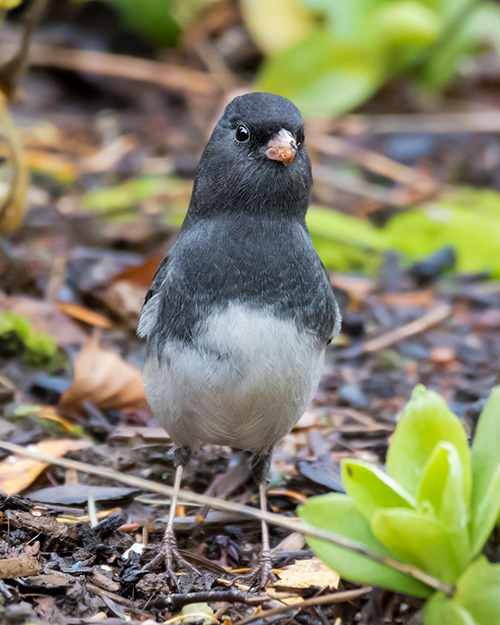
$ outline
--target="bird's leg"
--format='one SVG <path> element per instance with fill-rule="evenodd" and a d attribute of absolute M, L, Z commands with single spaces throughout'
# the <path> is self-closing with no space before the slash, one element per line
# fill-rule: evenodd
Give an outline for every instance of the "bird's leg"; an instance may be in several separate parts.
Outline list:
<path fill-rule="evenodd" d="M 197 573 L 197 569 L 183 558 L 178 551 L 177 543 L 174 531 L 174 523 L 177 501 L 180 488 L 183 470 L 191 456 L 191 450 L 187 447 L 181 447 L 174 450 L 174 464 L 176 468 L 174 483 L 174 493 L 172 497 L 169 512 L 166 529 L 163 537 L 158 555 L 149 562 L 146 568 L 151 570 L 156 568 L 163 563 L 171 585 L 175 590 L 177 587 L 177 578 L 175 574 L 175 569 L 187 569 Z"/>
<path fill-rule="evenodd" d="M 251 582 L 251 586 L 257 590 L 264 589 L 269 582 L 275 581 L 275 577 L 272 569 L 272 557 L 269 540 L 269 529 L 266 521 L 262 520 L 261 524 L 262 542 L 262 548 L 259 555 L 258 564 L 250 576 Z M 252 473 L 259 486 L 259 490 L 260 508 L 263 512 L 267 511 L 267 507 L 266 484 L 271 455 L 271 451 L 268 451 L 263 454 L 254 457 L 252 461 Z"/>

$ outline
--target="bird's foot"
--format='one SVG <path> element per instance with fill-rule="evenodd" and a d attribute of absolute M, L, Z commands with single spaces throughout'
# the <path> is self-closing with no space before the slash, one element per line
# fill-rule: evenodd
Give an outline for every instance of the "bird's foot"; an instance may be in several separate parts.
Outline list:
<path fill-rule="evenodd" d="M 257 567 L 244 579 L 250 586 L 250 590 L 261 591 L 265 589 L 268 584 L 275 582 L 277 578 L 273 571 L 272 564 L 272 556 L 270 550 L 262 550 L 259 556 Z"/>
<path fill-rule="evenodd" d="M 199 575 L 199 571 L 180 554 L 175 536 L 172 530 L 167 529 L 163 537 L 159 552 L 144 568 L 149 571 L 154 571 L 164 566 L 167 576 L 169 585 L 172 590 L 178 590 L 178 578 L 175 571 L 182 570 Z"/>

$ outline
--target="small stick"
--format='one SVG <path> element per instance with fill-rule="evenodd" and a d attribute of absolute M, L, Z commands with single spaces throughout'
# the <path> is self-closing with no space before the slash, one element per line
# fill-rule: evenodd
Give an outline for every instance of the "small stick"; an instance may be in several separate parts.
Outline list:
<path fill-rule="evenodd" d="M 82 50 L 39 44 L 31 44 L 30 49 L 29 62 L 31 66 L 53 67 L 61 69 L 90 73 L 152 83 L 166 89 L 186 91 L 208 95 L 217 94 L 220 90 L 211 77 L 203 72 L 179 65 L 144 59 L 137 57 L 107 53 L 90 50 Z M 5 44 L 0 47 L 2 51 L 11 47 Z"/>
<path fill-rule="evenodd" d="M 179 610 L 185 605 L 193 603 L 224 602 L 233 603 L 239 603 L 247 605 L 259 605 L 270 602 L 270 597 L 266 595 L 255 596 L 241 591 L 235 588 L 231 588 L 227 590 L 214 590 L 171 594 L 152 602 L 152 606 L 157 609 L 166 609 L 172 612 Z"/>
<path fill-rule="evenodd" d="M 243 620 L 238 621 L 233 625 L 247 625 L 261 619 L 268 617 L 286 613 L 293 610 L 301 610 L 305 608 L 320 605 L 325 605 L 349 601 L 365 595 L 371 592 L 372 588 L 368 585 L 360 588 L 346 591 L 329 594 L 304 600 L 299 603 L 294 603 L 270 609 L 266 611 L 262 611 L 250 617 Z"/>
<path fill-rule="evenodd" d="M 423 185 L 426 189 L 435 185 L 435 182 L 429 176 L 379 153 L 369 150 L 363 149 L 345 140 L 338 137 L 326 135 L 314 135 L 307 140 L 308 145 L 320 152 L 327 155 L 342 156 L 356 162 L 366 169 L 375 173 L 409 186 L 413 187 Z"/>
<path fill-rule="evenodd" d="M 402 133 L 411 134 L 418 134 L 422 133 L 435 134 L 462 133 L 493 133 L 500 132 L 500 110 L 477 110 L 457 113 L 435 114 L 409 114 L 365 115 L 355 114 L 347 116 L 343 121 L 339 130 L 348 135 L 358 135 L 398 134 Z"/>
<path fill-rule="evenodd" d="M 371 340 L 366 342 L 362 348 L 362 353 L 372 353 L 388 347 L 397 343 L 405 339 L 420 333 L 426 330 L 430 327 L 446 319 L 451 314 L 451 307 L 447 304 L 432 309 L 420 318 L 403 326 L 396 329 Z"/>

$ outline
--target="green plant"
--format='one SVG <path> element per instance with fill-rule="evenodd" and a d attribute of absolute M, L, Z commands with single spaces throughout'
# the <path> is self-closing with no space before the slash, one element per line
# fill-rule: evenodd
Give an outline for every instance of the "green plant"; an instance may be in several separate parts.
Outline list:
<path fill-rule="evenodd" d="M 314 526 L 330 530 L 363 544 L 369 552 L 410 565 L 429 575 L 443 585 L 440 591 L 385 565 L 315 538 L 309 538 L 308 542 L 319 557 L 350 581 L 372 584 L 427 599 L 424 609 L 425 625 L 489 625 L 500 621 L 500 564 L 493 564 L 480 554 L 500 514 L 500 387 L 494 388 L 480 417 L 471 449 L 462 425 L 440 396 L 420 385 L 415 388 L 394 433 L 388 452 L 385 472 L 361 460 L 343 460 L 342 475 L 347 494 L 330 494 L 310 499 L 299 511 L 300 517 Z"/>
<path fill-rule="evenodd" d="M 53 363 L 57 360 L 57 346 L 53 338 L 48 334 L 37 332 L 30 321 L 25 315 L 9 312 L 2 312 L 0 315 L 0 346 L 3 353 L 8 354 L 13 354 L 21 351 L 25 360 L 30 364 L 37 367 L 42 367 L 47 366 Z"/>
<path fill-rule="evenodd" d="M 446 246 L 453 246 L 457 257 L 456 272 L 490 272 L 495 278 L 500 276 L 500 257 L 498 253 L 498 242 L 500 238 L 500 195 L 497 191 L 462 187 L 455 187 L 452 192 L 446 192 L 434 200 L 425 204 L 394 215 L 383 228 L 378 228 L 366 220 L 317 206 L 311 207 L 307 216 L 307 221 L 315 247 L 328 269 L 336 271 L 360 270 L 371 275 L 378 266 L 385 251 L 391 250 L 400 252 L 405 262 L 420 260 Z M 476 236 L 470 237 L 472 231 Z"/>
<path fill-rule="evenodd" d="M 371 96 L 385 82 L 395 75 L 404 73 L 426 90 L 439 90 L 452 80 L 463 60 L 478 54 L 486 42 L 500 48 L 500 7 L 492 2 L 477 0 L 348 0 L 240 0 L 247 27 L 267 58 L 260 71 L 258 89 L 275 92 L 290 98 L 307 114 L 319 115 L 343 112 L 360 104 Z"/>

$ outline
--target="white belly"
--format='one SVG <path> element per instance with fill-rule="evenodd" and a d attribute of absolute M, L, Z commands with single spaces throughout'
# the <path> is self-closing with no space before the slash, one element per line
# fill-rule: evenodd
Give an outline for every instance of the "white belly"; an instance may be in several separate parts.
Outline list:
<path fill-rule="evenodd" d="M 283 321 L 270 314 L 255 311 L 246 307 L 233 305 L 206 320 L 190 347 L 176 341 L 166 343 L 159 361 L 153 357 L 146 363 L 144 380 L 147 398 L 156 417 L 177 445 L 188 445 L 193 448 L 204 443 L 230 446 L 251 451 L 270 449 L 293 427 L 305 410 L 316 392 L 324 359 L 324 350 L 317 347 L 317 339 L 312 333 L 299 332 L 292 321 Z"/>

